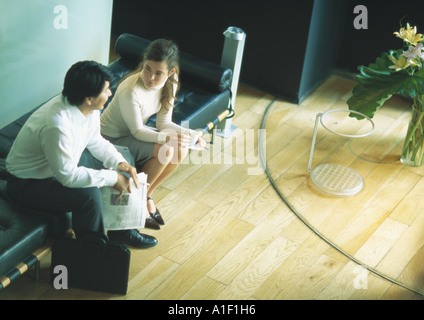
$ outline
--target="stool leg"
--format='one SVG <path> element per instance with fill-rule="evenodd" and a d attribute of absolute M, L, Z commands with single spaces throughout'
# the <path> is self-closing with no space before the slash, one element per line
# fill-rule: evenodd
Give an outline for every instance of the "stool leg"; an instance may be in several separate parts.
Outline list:
<path fill-rule="evenodd" d="M 212 131 L 212 135 L 210 144 L 214 144 L 214 143 L 216 136 L 216 129 L 213 129 Z"/>
<path fill-rule="evenodd" d="M 35 281 L 37 285 L 39 284 L 39 280 L 40 264 L 40 260 L 38 260 L 35 265 Z"/>

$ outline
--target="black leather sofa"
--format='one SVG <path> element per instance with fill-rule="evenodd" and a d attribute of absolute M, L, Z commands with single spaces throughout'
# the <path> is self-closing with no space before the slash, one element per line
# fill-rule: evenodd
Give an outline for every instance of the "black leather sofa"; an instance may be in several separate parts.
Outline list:
<path fill-rule="evenodd" d="M 20 129 L 28 118 L 39 106 L 0 130 L 0 290 L 8 285 L 16 278 L 33 266 L 39 267 L 39 260 L 48 253 L 55 238 L 59 237 L 72 227 L 70 213 L 63 213 L 63 215 L 52 215 L 47 212 L 37 212 L 20 206 L 10 201 L 6 193 L 5 168 L 5 159 Z M 232 71 L 221 66 L 198 58 L 181 51 L 180 60 L 181 78 L 181 85 L 174 111 L 173 121 L 194 129 L 201 129 L 205 132 L 210 130 L 226 117 L 231 116 L 232 112 L 230 106 Z M 113 95 L 120 79 L 125 75 L 137 67 L 143 51 L 150 41 L 130 34 L 123 34 L 116 41 L 115 49 L 119 58 L 108 66 L 114 75 L 110 85 Z M 148 124 L 154 124 L 155 118 L 151 117 Z"/>
<path fill-rule="evenodd" d="M 180 67 L 181 71 L 180 78 L 182 84 L 177 96 L 178 100 L 175 104 L 175 108 L 173 114 L 173 121 L 184 125 L 186 124 L 192 129 L 212 130 L 212 126 L 206 127 L 209 122 L 215 121 L 214 125 L 218 124 L 216 117 L 224 112 L 225 117 L 231 117 L 233 111 L 229 105 L 230 97 L 231 93 L 229 89 L 231 85 L 232 77 L 232 70 L 204 60 L 184 52 L 180 52 Z M 116 40 L 115 51 L 121 57 L 109 65 L 109 67 L 115 76 L 111 83 L 112 94 L 114 93 L 120 79 L 126 74 L 138 66 L 142 53 L 151 41 L 129 34 L 123 34 Z M 155 118 L 153 117 L 149 120 L 148 124 L 153 125 Z"/>

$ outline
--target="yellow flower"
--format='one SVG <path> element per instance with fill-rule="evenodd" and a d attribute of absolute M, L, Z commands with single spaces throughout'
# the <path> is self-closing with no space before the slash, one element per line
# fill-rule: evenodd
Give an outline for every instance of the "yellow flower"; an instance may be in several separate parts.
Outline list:
<path fill-rule="evenodd" d="M 396 72 L 404 69 L 408 67 L 412 64 L 414 64 L 414 66 L 416 62 L 411 60 L 414 60 L 412 59 L 406 59 L 403 55 L 399 56 L 399 59 L 397 60 L 392 56 L 389 55 L 390 60 L 395 64 L 391 66 L 388 67 L 391 69 L 395 69 Z"/>
<path fill-rule="evenodd" d="M 416 26 L 412 27 L 408 24 L 407 23 L 407 28 L 401 28 L 399 32 L 393 32 L 396 36 L 413 45 L 417 45 L 417 43 L 423 40 L 423 34 L 419 34 L 415 33 L 417 32 Z"/>

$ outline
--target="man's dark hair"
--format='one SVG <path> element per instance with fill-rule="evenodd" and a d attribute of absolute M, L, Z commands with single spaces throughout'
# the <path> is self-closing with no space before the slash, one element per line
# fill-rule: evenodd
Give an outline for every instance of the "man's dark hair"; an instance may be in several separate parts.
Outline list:
<path fill-rule="evenodd" d="M 108 68 L 94 61 L 81 61 L 74 64 L 68 71 L 65 77 L 64 86 L 62 93 L 64 97 L 66 97 L 71 105 L 79 106 L 83 103 L 86 97 L 97 97 L 102 91 L 106 81 L 110 81 L 112 79 L 112 75 Z"/>

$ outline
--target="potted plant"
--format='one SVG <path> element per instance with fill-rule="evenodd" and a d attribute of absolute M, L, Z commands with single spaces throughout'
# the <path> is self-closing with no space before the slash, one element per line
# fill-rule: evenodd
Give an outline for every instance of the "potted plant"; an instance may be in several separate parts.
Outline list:
<path fill-rule="evenodd" d="M 424 72 L 423 68 L 424 60 L 423 35 L 417 33 L 417 28 L 407 24 L 405 29 L 403 26 L 398 32 L 393 33 L 404 41 L 404 47 L 396 50 L 389 50 L 376 59 L 376 61 L 368 66 L 358 66 L 359 74 L 355 75 L 358 83 L 352 90 L 352 95 L 347 102 L 349 109 L 357 111 L 372 118 L 377 110 L 394 94 L 399 94 L 412 99 L 412 114 L 400 159 L 404 164 L 412 166 L 422 166 L 424 158 Z M 354 114 L 351 115 L 354 117 L 361 117 Z"/>

